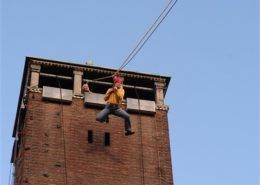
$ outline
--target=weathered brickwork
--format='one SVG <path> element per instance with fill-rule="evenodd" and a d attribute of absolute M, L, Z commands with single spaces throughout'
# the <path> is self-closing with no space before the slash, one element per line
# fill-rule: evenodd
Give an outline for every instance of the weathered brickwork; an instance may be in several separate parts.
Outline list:
<path fill-rule="evenodd" d="M 19 151 L 24 153 L 21 162 L 22 164 L 20 172 L 21 180 L 16 182 L 16 184 L 45 185 L 144 185 L 173 185 L 172 168 L 170 154 L 169 135 L 167 115 L 167 111 L 158 109 L 155 115 L 130 114 L 133 129 L 136 133 L 131 136 L 124 136 L 124 121 L 120 118 L 110 115 L 110 124 L 103 124 L 96 121 L 95 118 L 100 109 L 85 107 L 82 99 L 73 99 L 72 105 L 43 101 L 42 94 L 30 92 L 28 96 L 27 109 L 24 122 L 24 148 Z M 105 146 L 104 141 L 104 132 L 110 132 L 110 146 Z M 93 143 L 88 143 L 88 130 L 92 130 L 93 134 Z"/>

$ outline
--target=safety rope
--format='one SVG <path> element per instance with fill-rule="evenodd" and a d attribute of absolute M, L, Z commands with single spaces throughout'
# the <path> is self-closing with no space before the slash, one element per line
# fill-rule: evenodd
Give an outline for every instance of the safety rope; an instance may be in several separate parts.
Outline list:
<path fill-rule="evenodd" d="M 141 162 L 142 178 L 142 185 L 145 184 L 144 171 L 144 163 L 143 158 L 144 160 L 143 151 L 143 143 L 142 134 L 143 136 L 142 131 L 142 127 L 141 118 L 140 103 L 139 95 L 135 86 L 134 87 L 135 91 L 137 99 L 138 99 L 138 115 L 140 127 L 140 134 L 141 150 Z"/>
<path fill-rule="evenodd" d="M 15 168 L 14 168 L 15 170 L 13 174 L 14 178 L 14 184 L 21 184 L 23 171 L 23 161 L 25 146 L 25 137 L 24 137 L 26 134 L 26 124 L 25 121 L 22 127 L 20 132 L 19 129 L 19 125 L 17 125 L 16 130 L 16 137 L 15 139 L 16 143 L 14 153 L 14 160 L 13 158 Z M 17 153 L 18 143 L 20 139 L 19 151 L 18 155 Z M 28 95 L 29 89 L 27 89 L 27 94 L 26 98 L 28 98 Z M 19 116 L 18 116 L 19 118 L 21 113 L 19 111 Z M 32 113 L 32 117 L 33 119 L 33 115 Z M 12 179 L 11 180 L 12 182 Z"/>
<path fill-rule="evenodd" d="M 17 150 L 18 149 L 15 149 L 14 155 L 15 155 L 14 159 L 15 169 L 14 177 L 15 175 L 15 184 L 21 184 L 22 179 L 23 175 L 23 160 L 25 148 L 25 140 L 26 130 L 25 121 L 23 125 L 23 126 L 20 132 L 19 133 L 17 128 L 17 132 L 18 136 L 15 137 L 20 137 L 20 140 L 19 151 L 18 156 L 16 156 Z M 18 146 L 18 142 L 19 140 L 17 138 L 17 144 L 16 148 L 17 148 Z"/>
<path fill-rule="evenodd" d="M 65 136 L 65 130 L 64 132 L 65 126 L 65 125 L 63 121 L 63 110 L 62 95 L 62 90 L 60 82 L 57 75 L 56 76 L 56 77 L 60 91 L 60 112 L 59 117 L 60 115 L 60 121 L 62 129 L 62 133 L 63 147 L 64 160 L 65 176 L 65 185 L 67 185 L 67 173 L 66 158 L 66 143 L 65 138 L 64 134 Z"/>
<path fill-rule="evenodd" d="M 19 170 L 20 168 L 20 173 L 21 174 L 17 173 L 18 177 L 18 184 L 21 184 L 22 179 L 23 175 L 23 164 L 24 154 L 25 146 L 24 142 L 25 144 L 24 140 L 25 140 L 24 136 L 22 137 L 21 138 L 21 142 L 20 147 L 21 145 L 20 154 L 18 157 L 20 158 L 20 163 L 19 161 L 17 165 L 16 163 L 16 168 L 18 164 L 19 169 L 18 167 Z"/>
<path fill-rule="evenodd" d="M 16 175 L 14 184 L 21 184 L 23 171 L 23 161 L 25 146 L 24 142 L 25 144 L 26 126 L 24 121 L 23 127 L 22 127 L 20 132 L 17 130 L 19 130 L 19 126 L 17 126 L 16 130 L 16 134 L 18 134 L 16 137 L 16 141 L 17 143 L 15 147 L 14 154 L 15 173 L 15 177 Z M 64 150 L 64 155 L 65 165 L 64 163 L 65 169 L 65 185 L 67 185 L 67 176 L 66 157 L 66 143 L 65 143 L 63 117 L 63 113 L 62 94 L 60 82 L 56 74 L 56 78 L 60 89 L 60 121 L 62 125 L 63 128 L 62 131 L 63 144 Z M 18 144 L 19 139 L 17 138 L 20 138 L 19 152 L 17 157 L 17 154 L 16 156 Z M 9 176 L 9 185 L 11 180 L 11 179 Z M 31 116 L 33 119 L 33 114 Z M 30 88 L 27 89 L 30 90 Z"/>
<path fill-rule="evenodd" d="M 158 141 L 159 137 L 158 134 L 158 130 L 156 121 L 153 122 L 155 122 L 155 126 L 156 140 L 156 148 L 157 152 L 158 166 L 158 173 L 160 185 L 162 184 L 162 181 L 166 182 L 165 181 L 162 177 L 161 168 L 161 163 L 159 151 L 158 146 Z M 142 157 L 142 168 L 143 182 L 141 183 L 144 183 L 144 171 L 143 154 L 143 150 L 142 133 L 142 129 L 141 118 L 140 101 L 139 95 L 136 88 L 134 86 L 135 91 L 138 101 L 138 106 L 139 120 L 141 132 L 141 147 L 142 155 L 141 153 Z"/>
<path fill-rule="evenodd" d="M 12 163 L 10 163 L 9 172 L 9 174 L 8 185 L 10 185 L 11 182 L 9 182 L 13 180 L 11 179 L 12 167 Z"/>
<path fill-rule="evenodd" d="M 16 128 L 15 135 L 16 133 L 15 138 L 15 143 L 13 155 L 14 155 L 13 163 L 14 161 L 15 170 L 12 175 L 16 177 L 14 177 L 14 181 L 16 181 L 17 177 L 18 176 L 15 176 L 17 174 L 18 168 L 16 167 L 17 163 L 16 165 L 18 159 L 17 152 L 19 137 L 20 132 L 19 131 L 19 126 L 18 123 Z M 11 180 L 12 182 L 12 178 L 10 176 L 11 176 L 11 172 L 10 171 L 9 177 L 9 185 Z M 19 115 L 20 117 L 20 113 L 19 111 Z M 20 142 L 20 146 L 22 145 Z M 21 148 L 20 151 L 21 153 Z M 22 129 L 23 131 L 23 128 Z"/>

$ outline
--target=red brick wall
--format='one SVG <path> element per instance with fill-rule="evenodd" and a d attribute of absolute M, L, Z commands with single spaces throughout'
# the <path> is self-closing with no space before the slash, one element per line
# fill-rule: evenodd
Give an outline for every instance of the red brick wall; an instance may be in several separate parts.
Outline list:
<path fill-rule="evenodd" d="M 173 184 L 171 165 L 169 140 L 168 129 L 167 112 L 158 110 L 154 116 L 131 114 L 132 129 L 137 133 L 131 136 L 124 136 L 124 121 L 120 118 L 111 115 L 109 124 L 105 125 L 96 121 L 95 118 L 100 109 L 85 108 L 82 99 L 74 99 L 71 105 L 61 105 L 57 103 L 42 101 L 42 97 L 40 93 L 30 93 L 27 106 L 27 110 L 25 118 L 25 130 L 24 141 L 26 150 L 22 159 L 22 170 L 20 174 L 22 178 L 19 184 L 44 185 L 63 185 L 67 184 L 72 185 L 140 185 L 144 184 L 151 185 L 168 185 Z M 110 132 L 110 146 L 104 146 L 104 132 Z M 87 130 L 93 130 L 93 143 L 88 143 L 87 138 Z"/>

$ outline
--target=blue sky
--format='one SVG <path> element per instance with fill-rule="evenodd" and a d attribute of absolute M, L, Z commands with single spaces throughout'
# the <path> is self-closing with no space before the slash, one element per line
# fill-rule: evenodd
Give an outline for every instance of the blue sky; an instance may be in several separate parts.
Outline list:
<path fill-rule="evenodd" d="M 259 2 L 255 0 L 221 0 L 215 1 L 205 0 L 189 1 L 179 0 L 170 14 L 141 51 L 125 69 L 142 72 L 171 76 L 172 78 L 166 97 L 166 103 L 170 106 L 169 117 L 171 148 L 175 185 L 259 185 L 259 51 Z M 118 68 L 145 32 L 169 1 L 165 0 L 131 0 L 126 1 L 114 0 L 106 1 L 80 0 L 76 1 L 62 0 L 55 1 L 51 0 L 38 1 L 30 0 L 1 0 L 1 77 L 0 144 L 0 184 L 8 184 L 11 150 L 13 141 L 11 137 L 19 94 L 25 56 L 29 56 L 53 59 L 84 64 L 88 59 L 92 59 L 95 65 L 113 68 Z"/>

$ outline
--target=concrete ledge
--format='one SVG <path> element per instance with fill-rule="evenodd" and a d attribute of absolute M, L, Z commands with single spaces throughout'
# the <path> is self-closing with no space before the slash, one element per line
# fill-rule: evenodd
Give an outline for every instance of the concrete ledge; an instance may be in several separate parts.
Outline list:
<path fill-rule="evenodd" d="M 68 89 L 63 89 L 52 87 L 47 86 L 43 86 L 43 96 L 42 94 L 43 99 L 49 100 L 51 101 L 60 102 L 71 103 L 72 101 L 73 91 Z"/>
<path fill-rule="evenodd" d="M 144 100 L 140 99 L 139 102 L 140 100 L 140 111 L 141 113 L 150 114 L 155 114 L 156 110 L 155 102 L 153 101 L 148 100 Z M 126 99 L 127 103 L 126 110 L 129 112 L 137 112 L 138 114 L 139 110 L 138 99 L 130 98 L 128 98 Z"/>
<path fill-rule="evenodd" d="M 104 100 L 104 94 L 95 93 L 89 92 L 85 92 L 84 101 L 85 106 L 91 106 L 104 107 L 106 103 Z"/>

